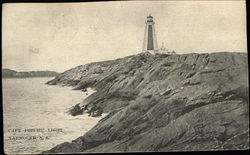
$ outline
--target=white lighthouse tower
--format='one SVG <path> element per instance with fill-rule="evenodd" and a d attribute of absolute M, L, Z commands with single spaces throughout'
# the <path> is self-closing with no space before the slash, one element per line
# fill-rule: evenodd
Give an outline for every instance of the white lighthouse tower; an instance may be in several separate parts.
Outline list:
<path fill-rule="evenodd" d="M 147 15 L 147 18 L 146 22 L 145 31 L 143 45 L 143 52 L 147 52 L 147 51 L 151 53 L 152 54 L 156 54 L 158 52 L 158 48 L 156 36 L 154 24 L 155 24 L 153 20 L 153 15 L 152 17 L 150 13 L 148 17 Z"/>

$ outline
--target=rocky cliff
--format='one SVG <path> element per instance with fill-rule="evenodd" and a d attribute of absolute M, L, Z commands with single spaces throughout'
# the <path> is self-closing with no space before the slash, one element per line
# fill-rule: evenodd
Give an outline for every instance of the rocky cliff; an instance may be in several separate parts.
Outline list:
<path fill-rule="evenodd" d="M 108 113 L 108 115 L 98 122 L 98 124 L 85 134 L 69 143 L 65 142 L 43 153 L 62 152 L 91 152 L 144 151 L 209 150 L 249 149 L 249 122 L 248 77 L 247 54 L 243 53 L 233 53 L 221 52 L 223 53 L 201 54 L 167 55 L 156 55 L 154 56 L 149 53 L 144 53 L 115 60 L 92 63 L 76 67 L 58 75 L 56 78 L 47 83 L 51 85 L 70 85 L 75 87 L 75 89 L 83 89 L 92 88 L 97 91 L 81 103 L 76 106 L 81 110 L 76 114 L 87 113 L 93 116 L 97 114 Z"/>

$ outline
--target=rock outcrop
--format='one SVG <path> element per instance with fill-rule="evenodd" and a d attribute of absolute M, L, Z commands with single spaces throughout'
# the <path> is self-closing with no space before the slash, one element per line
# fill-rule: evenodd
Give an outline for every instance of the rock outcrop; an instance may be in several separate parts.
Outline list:
<path fill-rule="evenodd" d="M 233 53 L 221 52 L 223 53 L 199 54 L 167 55 L 152 55 L 148 53 L 144 53 L 115 60 L 92 63 L 76 67 L 58 75 L 56 78 L 47 83 L 51 85 L 68 85 L 75 86 L 75 89 L 81 89 L 92 88 L 97 91 L 89 96 L 81 105 L 82 113 L 87 112 L 87 113 L 100 112 L 108 113 L 108 115 L 99 121 L 97 125 L 85 134 L 70 143 L 63 143 L 43 153 L 74 152 L 106 152 L 153 151 L 222 150 L 249 149 L 249 126 L 248 71 L 247 54 L 243 53 Z"/>

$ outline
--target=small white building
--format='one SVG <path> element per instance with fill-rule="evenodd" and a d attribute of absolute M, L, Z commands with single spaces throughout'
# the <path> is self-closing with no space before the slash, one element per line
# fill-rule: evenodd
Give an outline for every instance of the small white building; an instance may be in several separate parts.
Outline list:
<path fill-rule="evenodd" d="M 166 54 L 170 55 L 174 55 L 177 53 L 174 51 L 170 52 L 170 50 L 165 47 L 163 42 L 162 41 L 162 45 L 158 52 L 160 54 Z"/>

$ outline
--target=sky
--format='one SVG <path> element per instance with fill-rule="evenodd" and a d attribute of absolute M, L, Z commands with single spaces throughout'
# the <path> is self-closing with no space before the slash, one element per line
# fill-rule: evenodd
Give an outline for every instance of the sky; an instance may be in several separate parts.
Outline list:
<path fill-rule="evenodd" d="M 246 33 L 246 24 L 245 1 L 156 1 L 152 2 L 148 1 L 131 1 L 121 2 L 103 2 L 81 3 L 9 3 L 3 5 L 2 33 L 2 64 L 3 68 L 9 68 L 18 71 L 47 70 L 62 72 L 73 67 L 87 63 L 106 60 L 110 60 L 140 53 L 142 50 L 146 16 L 150 13 L 154 18 L 156 35 L 159 48 L 163 42 L 170 51 L 174 50 L 177 54 L 192 53 L 201 53 L 220 52 L 224 51 L 231 52 L 247 52 Z"/>

